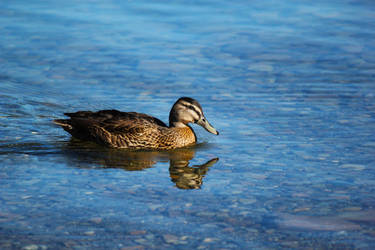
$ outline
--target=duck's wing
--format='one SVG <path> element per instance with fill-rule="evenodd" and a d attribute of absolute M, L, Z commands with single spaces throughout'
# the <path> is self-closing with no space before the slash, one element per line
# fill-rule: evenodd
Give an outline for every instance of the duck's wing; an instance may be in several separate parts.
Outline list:
<path fill-rule="evenodd" d="M 151 124 L 157 125 L 163 127 L 167 127 L 165 123 L 160 120 L 156 118 L 142 113 L 130 112 L 123 112 L 116 110 L 102 110 L 97 112 L 87 111 L 80 111 L 73 113 L 65 113 L 65 115 L 70 117 L 73 120 L 89 120 L 96 123 L 98 125 L 106 126 L 107 125 L 117 125 L 116 127 L 121 125 L 132 124 L 148 124 L 153 125 Z"/>
<path fill-rule="evenodd" d="M 138 146 L 136 142 L 143 142 L 142 146 L 147 146 L 148 141 L 154 141 L 154 135 L 157 134 L 160 127 L 167 127 L 162 121 L 154 117 L 144 114 L 133 112 L 122 112 L 115 110 L 103 110 L 97 112 L 85 111 L 81 111 L 73 113 L 65 113 L 71 118 L 63 121 L 68 124 L 68 127 L 62 127 L 77 138 L 87 140 L 92 140 L 105 145 L 115 147 L 128 147 L 132 144 L 131 146 Z M 58 120 L 60 126 L 63 120 Z"/>

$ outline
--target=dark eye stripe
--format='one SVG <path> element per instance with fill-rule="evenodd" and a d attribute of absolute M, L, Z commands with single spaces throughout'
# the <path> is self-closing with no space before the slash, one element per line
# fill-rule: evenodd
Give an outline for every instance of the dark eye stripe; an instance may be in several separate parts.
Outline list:
<path fill-rule="evenodd" d="M 202 115 L 200 111 L 197 110 L 195 106 L 186 104 L 181 104 L 184 106 L 192 110 L 197 113 L 197 114 L 200 119 Z"/>
<path fill-rule="evenodd" d="M 188 107 L 193 110 L 198 114 L 199 118 L 201 117 L 201 112 L 196 109 L 197 108 L 191 105 Z"/>

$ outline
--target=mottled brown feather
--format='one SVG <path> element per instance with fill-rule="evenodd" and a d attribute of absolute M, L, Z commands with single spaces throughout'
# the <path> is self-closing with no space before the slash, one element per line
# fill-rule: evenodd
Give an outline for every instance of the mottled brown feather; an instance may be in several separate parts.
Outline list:
<path fill-rule="evenodd" d="M 170 149 L 182 147 L 196 143 L 196 137 L 192 129 L 188 126 L 181 128 L 169 128 L 160 120 L 154 117 L 145 114 L 133 112 L 122 112 L 115 110 L 103 110 L 97 112 L 85 111 L 81 111 L 73 113 L 64 113 L 71 119 L 61 119 L 55 120 L 55 123 L 63 127 L 68 132 L 78 139 L 93 141 L 106 146 L 115 148 L 148 149 Z"/>
<path fill-rule="evenodd" d="M 189 97 L 181 97 L 173 104 L 169 117 L 169 127 L 162 121 L 154 117 L 145 114 L 133 112 L 121 112 L 117 110 L 103 110 L 95 112 L 89 111 L 80 111 L 73 113 L 65 113 L 70 119 L 59 119 L 53 121 L 75 137 L 79 139 L 92 141 L 109 147 L 118 148 L 141 149 L 171 149 L 183 147 L 194 144 L 197 139 L 194 132 L 188 123 L 195 123 L 201 126 L 211 133 L 218 135 L 219 133 L 205 118 L 201 105 L 195 100 Z"/>

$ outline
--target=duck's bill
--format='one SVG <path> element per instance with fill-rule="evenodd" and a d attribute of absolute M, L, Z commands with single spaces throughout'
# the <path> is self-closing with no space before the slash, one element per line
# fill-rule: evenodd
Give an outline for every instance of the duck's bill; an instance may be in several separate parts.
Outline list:
<path fill-rule="evenodd" d="M 204 117 L 198 121 L 198 122 L 196 123 L 204 128 L 209 132 L 216 135 L 219 135 L 219 132 L 207 121 Z"/>

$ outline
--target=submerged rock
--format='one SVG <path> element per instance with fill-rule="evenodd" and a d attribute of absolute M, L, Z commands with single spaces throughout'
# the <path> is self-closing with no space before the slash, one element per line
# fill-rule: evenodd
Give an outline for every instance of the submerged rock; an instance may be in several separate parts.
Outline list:
<path fill-rule="evenodd" d="M 338 217 L 322 217 L 306 216 L 302 216 L 287 214 L 281 214 L 278 220 L 277 219 L 277 224 L 281 227 L 302 230 L 326 231 L 333 231 L 352 230 L 356 230 L 361 229 L 359 225 L 348 221 Z"/>

